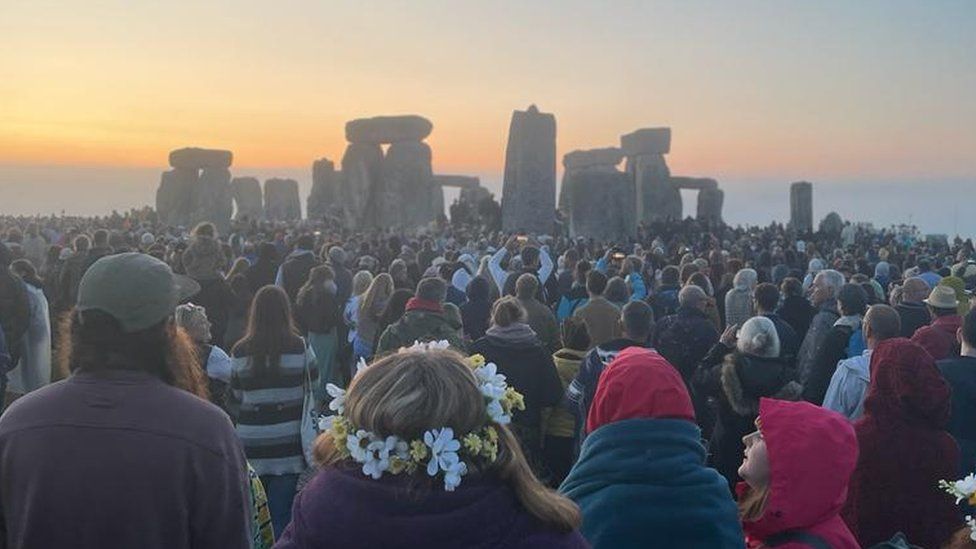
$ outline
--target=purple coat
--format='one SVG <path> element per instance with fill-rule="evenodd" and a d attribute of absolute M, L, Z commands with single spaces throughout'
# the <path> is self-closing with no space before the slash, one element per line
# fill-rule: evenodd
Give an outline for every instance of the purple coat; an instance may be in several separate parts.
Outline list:
<path fill-rule="evenodd" d="M 455 492 L 447 492 L 436 487 L 432 492 L 420 487 L 408 492 L 406 478 L 387 476 L 380 480 L 367 479 L 358 469 L 323 469 L 294 500 L 292 520 L 275 546 L 279 549 L 381 547 L 389 549 L 396 548 L 532 548 L 537 547 L 574 549 L 589 547 L 579 532 L 559 533 L 543 525 L 520 505 L 513 491 L 507 485 L 467 476 Z"/>

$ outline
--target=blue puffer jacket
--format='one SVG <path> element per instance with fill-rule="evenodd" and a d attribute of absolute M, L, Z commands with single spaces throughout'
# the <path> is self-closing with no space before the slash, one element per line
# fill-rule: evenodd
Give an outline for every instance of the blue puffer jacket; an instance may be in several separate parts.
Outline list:
<path fill-rule="evenodd" d="M 583 518 L 582 533 L 595 549 L 606 548 L 616 549 L 662 547 L 701 548 L 744 548 L 744 539 L 734 502 L 727 483 L 715 470 L 705 466 L 705 452 L 698 427 L 687 420 L 669 419 L 630 419 L 609 424 L 599 428 L 586 438 L 580 458 L 559 489 L 581 507 Z"/>

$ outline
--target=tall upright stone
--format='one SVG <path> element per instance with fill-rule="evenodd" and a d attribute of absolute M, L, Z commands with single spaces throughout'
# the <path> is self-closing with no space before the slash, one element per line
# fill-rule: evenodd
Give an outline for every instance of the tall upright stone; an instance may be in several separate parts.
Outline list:
<path fill-rule="evenodd" d="M 724 192 L 716 187 L 714 188 L 704 188 L 699 191 L 697 206 L 697 219 L 701 221 L 706 221 L 712 223 L 723 223 L 722 211 L 724 200 Z"/>
<path fill-rule="evenodd" d="M 670 128 L 646 128 L 621 136 L 621 148 L 627 159 L 628 172 L 633 176 L 635 184 L 637 214 L 640 221 L 653 222 L 671 219 L 680 219 L 682 214 L 682 202 L 679 188 L 671 182 L 670 171 L 663 156 L 670 152 L 671 134 Z"/>
<path fill-rule="evenodd" d="M 811 182 L 800 181 L 792 183 L 790 189 L 790 226 L 796 231 L 802 233 L 812 232 L 813 228 L 813 197 L 812 193 L 813 187 Z"/>
<path fill-rule="evenodd" d="M 423 226 L 435 220 L 438 214 L 443 211 L 443 192 L 440 186 L 435 183 L 431 161 L 431 149 L 427 144 L 419 141 L 400 141 L 389 145 L 382 163 L 382 187 L 376 196 L 379 204 L 379 219 L 381 226 L 400 227 L 405 228 Z M 436 211 L 439 204 L 441 212 Z"/>
<path fill-rule="evenodd" d="M 552 234 L 555 223 L 556 197 L 556 122 L 553 114 L 540 112 L 533 104 L 525 111 L 514 111 L 510 126 L 506 158 L 502 197 L 502 222 L 504 231 L 521 231 L 539 234 Z"/>
<path fill-rule="evenodd" d="M 572 175 L 578 171 L 586 169 L 594 169 L 607 172 L 616 171 L 616 167 L 623 159 L 623 153 L 621 149 L 615 147 L 573 151 L 564 155 L 563 160 L 564 171 L 557 204 L 558 209 L 564 213 L 568 214 L 572 208 L 571 201 L 574 194 L 573 185 L 579 180 Z"/>
<path fill-rule="evenodd" d="M 306 202 L 307 215 L 309 219 L 320 219 L 324 216 L 341 216 L 341 208 L 340 196 L 342 184 L 342 173 L 335 170 L 334 163 L 326 158 L 322 158 L 313 163 L 312 188 Z"/>
<path fill-rule="evenodd" d="M 236 177 L 231 180 L 231 192 L 236 208 L 236 212 L 235 219 L 241 219 L 258 220 L 262 218 L 264 213 L 262 193 L 260 183 L 257 178 L 251 177 Z"/>
<path fill-rule="evenodd" d="M 568 207 L 570 236 L 574 237 L 581 236 L 602 241 L 624 241 L 635 236 L 637 232 L 637 218 L 634 197 L 634 183 L 629 175 L 612 167 L 592 166 L 568 170 L 564 178 L 566 201 Z"/>
<path fill-rule="evenodd" d="M 382 189 L 383 152 L 379 144 L 365 143 L 351 143 L 347 147 L 342 160 L 342 174 L 339 198 L 342 208 L 344 225 L 353 229 L 379 226 L 378 207 L 376 196 Z"/>
<path fill-rule="evenodd" d="M 265 215 L 268 220 L 275 221 L 292 221 L 301 219 L 301 208 L 298 182 L 292 179 L 271 178 L 265 182 L 264 191 Z"/>
<path fill-rule="evenodd" d="M 233 207 L 230 185 L 231 177 L 229 169 L 221 167 L 206 167 L 201 170 L 199 181 L 194 188 L 192 202 L 194 207 L 191 217 L 191 224 L 207 221 L 214 223 L 221 232 L 229 231 Z"/>
<path fill-rule="evenodd" d="M 193 193 L 199 179 L 199 173 L 197 169 L 189 168 L 174 168 L 163 173 L 156 195 L 156 209 L 159 220 L 165 224 L 175 226 L 185 226 L 190 224 L 193 207 Z"/>

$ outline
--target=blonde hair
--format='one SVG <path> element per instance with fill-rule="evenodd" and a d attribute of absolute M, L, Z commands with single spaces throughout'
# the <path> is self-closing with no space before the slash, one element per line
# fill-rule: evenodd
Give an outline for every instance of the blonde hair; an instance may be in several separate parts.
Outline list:
<path fill-rule="evenodd" d="M 225 280 L 230 281 L 234 276 L 238 274 L 245 275 L 248 270 L 250 266 L 249 261 L 245 258 L 241 257 L 236 259 L 231 268 L 225 277 Z"/>
<path fill-rule="evenodd" d="M 352 282 L 352 296 L 359 296 L 365 293 L 368 289 L 372 282 L 373 278 L 372 274 L 368 271 L 364 270 L 359 270 L 354 276 Z"/>
<path fill-rule="evenodd" d="M 738 503 L 740 520 L 743 522 L 753 522 L 759 520 L 764 514 L 769 497 L 770 490 L 768 485 L 758 489 L 750 486 L 745 494 L 743 494 Z"/>
<path fill-rule="evenodd" d="M 774 324 L 769 318 L 762 316 L 757 316 L 751 318 L 744 323 L 738 333 L 736 346 L 739 351 L 743 353 L 763 357 L 772 358 L 780 356 L 780 341 Z"/>
<path fill-rule="evenodd" d="M 403 352 L 387 356 L 368 367 L 353 379 L 346 395 L 344 416 L 358 429 L 363 429 L 384 437 L 394 435 L 406 440 L 421 439 L 427 430 L 451 426 L 458 438 L 482 428 L 486 424 L 485 402 L 473 373 L 462 356 L 451 350 Z M 532 515 L 549 526 L 563 532 L 569 532 L 579 527 L 581 520 L 579 508 L 569 499 L 542 485 L 533 474 L 517 440 L 506 425 L 493 425 L 498 433 L 498 457 L 494 462 L 473 465 L 490 478 L 496 478 L 512 488 L 523 507 Z M 339 467 L 344 460 L 343 454 L 336 450 L 331 431 L 319 435 L 314 446 L 315 460 L 323 467 Z M 440 486 L 421 470 L 414 475 L 412 489 L 441 490 Z"/>
<path fill-rule="evenodd" d="M 359 302 L 359 318 L 364 318 L 364 315 L 376 318 L 383 312 L 375 310 L 378 306 L 383 307 L 394 291 L 394 282 L 390 274 L 382 273 L 373 278 L 368 288 Z"/>
<path fill-rule="evenodd" d="M 525 323 L 527 316 L 526 311 L 514 296 L 507 296 L 497 301 L 496 301 L 491 310 L 491 321 L 492 325 L 500 327 L 506 327 L 515 323 Z"/>

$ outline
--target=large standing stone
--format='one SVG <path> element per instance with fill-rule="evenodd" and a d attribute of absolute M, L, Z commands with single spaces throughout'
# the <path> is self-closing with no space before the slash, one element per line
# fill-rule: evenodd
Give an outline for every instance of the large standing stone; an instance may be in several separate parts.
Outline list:
<path fill-rule="evenodd" d="M 226 169 L 230 167 L 233 159 L 233 155 L 231 151 L 190 147 L 175 150 L 170 152 L 169 159 L 170 165 L 175 168 L 201 169 L 210 168 L 222 168 Z"/>
<path fill-rule="evenodd" d="M 193 190 L 191 224 L 207 221 L 215 224 L 223 233 L 229 229 L 233 207 L 230 186 L 231 174 L 227 168 L 205 168 L 201 171 L 199 181 Z"/>
<path fill-rule="evenodd" d="M 176 226 L 184 226 L 189 224 L 192 212 L 192 206 L 193 194 L 199 178 L 198 170 L 186 168 L 176 168 L 163 172 L 156 196 L 156 209 L 159 220 L 164 224 Z"/>
<path fill-rule="evenodd" d="M 632 163 L 628 158 L 628 171 L 633 173 L 635 184 L 636 208 L 639 221 L 650 223 L 676 219 L 680 219 L 682 214 L 682 201 L 679 188 L 671 181 L 670 171 L 663 156 L 659 154 L 636 156 Z"/>
<path fill-rule="evenodd" d="M 342 173 L 335 170 L 333 162 L 323 157 L 313 163 L 312 177 L 313 181 L 312 188 L 308 197 L 306 206 L 308 218 L 317 220 L 329 215 L 341 215 L 341 206 L 339 197 L 341 192 L 342 179 Z"/>
<path fill-rule="evenodd" d="M 533 104 L 525 111 L 514 111 L 511 121 L 507 149 L 502 198 L 502 218 L 504 231 L 522 231 L 540 234 L 552 234 L 555 222 L 556 196 L 555 172 L 556 164 L 556 119 L 551 113 L 540 113 Z"/>
<path fill-rule="evenodd" d="M 434 221 L 443 210 L 443 190 L 435 182 L 431 164 L 431 150 L 427 144 L 417 141 L 402 141 L 390 145 L 383 160 L 382 167 L 382 190 L 377 196 L 380 206 L 379 219 L 383 227 L 419 227 Z"/>
<path fill-rule="evenodd" d="M 790 189 L 790 226 L 796 231 L 802 233 L 812 232 L 813 228 L 813 208 L 812 183 L 802 181 L 792 183 Z"/>
<path fill-rule="evenodd" d="M 671 132 L 671 128 L 652 128 L 640 129 L 628 134 L 621 136 L 621 148 L 624 154 L 629 157 L 645 155 L 661 155 L 670 153 Z"/>
<path fill-rule="evenodd" d="M 267 219 L 273 221 L 291 221 L 301 219 L 301 209 L 298 182 L 292 179 L 271 178 L 265 182 L 264 191 L 265 214 Z"/>
<path fill-rule="evenodd" d="M 345 129 L 346 139 L 351 143 L 385 144 L 406 141 L 421 141 L 431 133 L 433 127 L 431 122 L 426 118 L 415 115 L 404 115 L 402 116 L 383 116 L 353 120 L 346 123 Z"/>
<path fill-rule="evenodd" d="M 231 193 L 237 209 L 235 219 L 241 219 L 258 220 L 262 218 L 264 213 L 262 193 L 260 183 L 257 178 L 251 177 L 238 177 L 231 180 Z"/>
<path fill-rule="evenodd" d="M 722 209 L 724 201 L 724 192 L 716 187 L 702 188 L 699 192 L 697 206 L 697 219 L 701 221 L 705 221 L 713 223 L 722 223 Z"/>
<path fill-rule="evenodd" d="M 637 218 L 634 197 L 634 181 L 624 172 L 591 167 L 567 171 L 563 182 L 572 193 L 566 197 L 569 204 L 569 230 L 572 237 L 582 236 L 600 241 L 613 241 L 620 242 L 636 236 L 637 228 Z"/>
<path fill-rule="evenodd" d="M 569 214 L 572 209 L 571 201 L 574 194 L 574 186 L 579 179 L 572 176 L 574 172 L 583 169 L 596 170 L 619 173 L 615 167 L 624 159 L 621 149 L 612 147 L 606 148 L 573 151 L 564 155 L 563 160 L 564 171 L 559 193 L 557 206 L 560 211 Z"/>
<path fill-rule="evenodd" d="M 351 229 L 379 226 L 378 205 L 375 196 L 381 192 L 382 182 L 383 153 L 379 144 L 351 143 L 347 147 L 342 160 L 342 174 L 339 199 L 343 209 L 343 218 L 345 226 Z"/>

